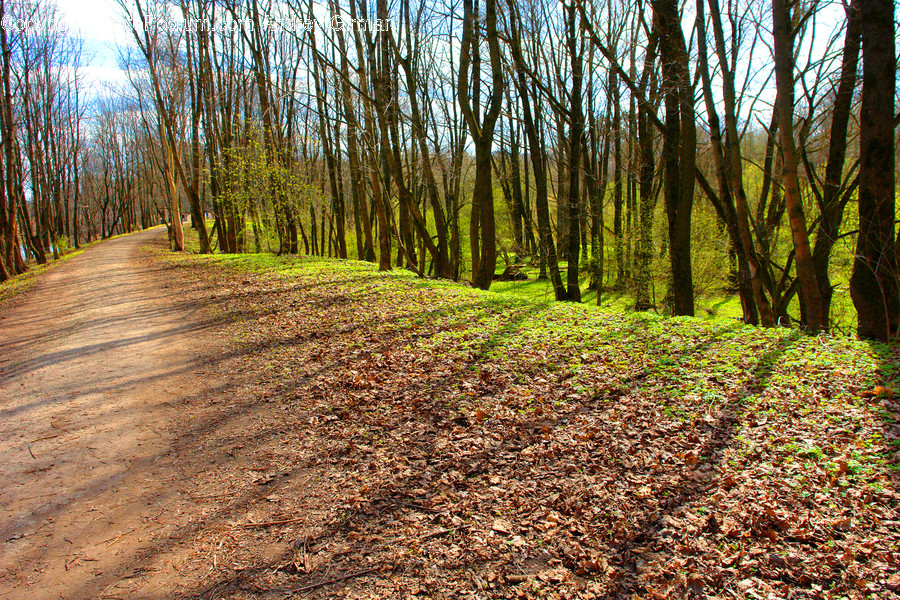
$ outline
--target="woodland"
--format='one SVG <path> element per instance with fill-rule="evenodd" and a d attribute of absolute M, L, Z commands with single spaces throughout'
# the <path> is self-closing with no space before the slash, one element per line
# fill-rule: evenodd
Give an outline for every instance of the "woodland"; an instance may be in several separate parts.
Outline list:
<path fill-rule="evenodd" d="M 181 215 L 190 215 L 203 253 L 265 252 L 358 259 L 489 289 L 497 279 L 527 280 L 520 292 L 670 315 L 717 314 L 711 306 L 731 305 L 729 316 L 760 326 L 787 326 L 887 340 L 896 336 L 900 316 L 896 264 L 895 181 L 896 73 L 894 7 L 890 0 L 850 2 L 732 0 L 627 2 L 353 2 L 120 1 L 121 24 L 130 37 L 119 58 L 128 83 L 97 91 L 84 89 L 89 54 L 49 2 L 3 2 L 3 173 L 0 280 L 89 241 L 166 222 L 173 251 L 185 247 Z"/>
<path fill-rule="evenodd" d="M 192 352 L 176 381 L 202 382 L 197 393 L 165 396 L 166 451 L 135 467 L 139 506 L 159 506 L 158 524 L 137 511 L 127 530 L 100 530 L 95 550 L 64 559 L 47 577 L 80 577 L 109 597 L 247 598 L 892 598 L 900 591 L 900 272 L 895 200 L 897 164 L 896 10 L 892 0 L 570 0 L 374 0 L 116 0 L 127 42 L 119 48 L 122 83 L 89 86 L 90 51 L 49 0 L 0 0 L 0 135 L 0 326 L 14 327 L 16 294 L 77 261 L 77 248 L 108 262 L 80 262 L 76 285 L 92 263 L 124 277 L 103 249 L 115 247 L 150 287 L 201 322 L 177 327 L 179 348 Z M 0 571 L 0 592 L 37 583 L 29 564 Z M 18 448 L 30 478 L 51 477 L 51 455 Z M 66 438 L 36 420 L 33 443 Z M 105 403 L 82 421 L 107 430 Z M 17 532 L 0 550 L 28 547 L 31 538 Z M 0 380 L 21 367 L 0 357 Z M 148 303 L 134 314 L 168 315 Z"/>

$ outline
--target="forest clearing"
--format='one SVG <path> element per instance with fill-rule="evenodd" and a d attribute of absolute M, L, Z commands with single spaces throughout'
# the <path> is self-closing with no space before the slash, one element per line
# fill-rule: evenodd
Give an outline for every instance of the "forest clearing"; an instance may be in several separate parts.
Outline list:
<path fill-rule="evenodd" d="M 511 598 L 700 597 L 743 598 L 888 598 L 899 589 L 898 462 L 897 346 L 785 329 L 756 328 L 725 319 L 712 322 L 532 301 L 398 272 L 384 273 L 364 262 L 263 255 L 202 255 L 166 253 L 164 230 L 102 242 L 39 277 L 35 287 L 0 314 L 0 397 L 29 382 L 26 372 L 95 364 L 109 344 L 115 361 L 82 371 L 77 381 L 99 395 L 73 408 L 62 401 L 3 410 L 7 461 L 3 468 L 15 485 L 2 491 L 4 519 L 0 596 L 14 598 L 135 598 Z M 115 285 L 119 270 L 142 283 L 117 300 L 115 292 L 96 295 L 108 321 L 136 315 L 121 328 L 126 341 L 102 340 L 101 318 L 75 324 L 57 313 L 63 286 Z M 135 365 L 130 326 L 162 329 L 143 335 L 169 361 L 165 377 L 153 385 L 119 385 L 109 370 L 152 371 L 156 354 L 147 354 Z M 7 332 L 24 310 L 57 325 L 55 338 L 9 350 Z M 52 351 L 83 331 L 95 333 L 94 342 L 53 360 Z"/>

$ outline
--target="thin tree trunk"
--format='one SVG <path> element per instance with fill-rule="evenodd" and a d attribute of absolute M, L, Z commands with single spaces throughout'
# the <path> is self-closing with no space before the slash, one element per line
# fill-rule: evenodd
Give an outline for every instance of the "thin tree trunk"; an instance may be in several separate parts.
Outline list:
<path fill-rule="evenodd" d="M 775 60 L 776 87 L 777 91 L 776 107 L 779 117 L 779 126 L 783 163 L 784 193 L 795 252 L 795 261 L 801 299 L 801 308 L 805 310 L 804 326 L 811 331 L 823 330 L 827 325 L 813 263 L 802 200 L 798 171 L 799 159 L 793 132 L 794 101 L 793 44 L 789 28 L 790 20 L 785 0 L 773 0 L 773 48 Z"/>

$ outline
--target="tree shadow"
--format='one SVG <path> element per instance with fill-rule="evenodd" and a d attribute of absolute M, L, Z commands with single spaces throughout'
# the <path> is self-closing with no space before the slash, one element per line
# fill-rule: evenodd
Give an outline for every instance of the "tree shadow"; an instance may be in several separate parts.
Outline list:
<path fill-rule="evenodd" d="M 209 323 L 252 320 L 262 315 L 274 320 L 266 336 L 218 358 L 207 369 L 223 379 L 207 393 L 183 399 L 184 406 L 209 404 L 199 420 L 183 424 L 179 445 L 152 458 L 174 466 L 180 456 L 192 455 L 203 467 L 181 475 L 202 490 L 202 482 L 217 481 L 225 493 L 204 510 L 195 507 L 197 518 L 171 531 L 147 548 L 120 558 L 119 570 L 102 575 L 113 584 L 125 569 L 156 564 L 179 546 L 213 532 L 218 543 L 241 527 L 253 511 L 272 517 L 272 526 L 260 527 L 251 542 L 275 541 L 280 545 L 273 557 L 256 557 L 236 570 L 209 569 L 207 578 L 178 592 L 183 597 L 210 599 L 246 595 L 332 595 L 391 573 L 403 572 L 424 579 L 415 560 L 390 554 L 387 550 L 446 538 L 465 549 L 476 523 L 466 523 L 466 509 L 435 504 L 438 494 L 485 494 L 496 456 L 546 452 L 557 424 L 534 419 L 515 421 L 489 415 L 478 416 L 474 409 L 483 398 L 503 393 L 515 382 L 529 384 L 549 375 L 524 368 L 531 358 L 516 359 L 515 352 L 524 327 L 550 314 L 550 306 L 529 304 L 499 307 L 481 296 L 461 304 L 457 298 L 442 305 L 438 295 L 423 297 L 420 308 L 385 307 L 386 299 L 377 293 L 361 296 L 345 293 L 346 278 L 315 282 L 285 281 L 236 301 L 234 297 L 214 298 L 208 304 L 221 315 Z M 649 393 L 661 377 L 679 377 L 678 368 L 707 353 L 731 328 L 720 328 L 672 350 L 664 347 L 624 368 L 586 398 L 566 401 L 582 412 L 609 410 L 623 395 Z M 713 491 L 709 482 L 695 482 L 692 469 L 655 492 L 667 497 L 656 514 L 634 523 L 615 549 L 622 560 L 612 563 L 621 575 L 614 593 L 620 596 L 641 592 L 638 574 L 639 548 L 660 542 L 663 519 Z M 693 448 L 703 466 L 720 464 L 748 408 L 740 394 L 729 395 L 711 422 L 697 421 L 698 438 Z M 411 471 L 377 481 L 355 501 L 317 496 L 315 476 L 346 477 L 348 473 L 376 470 L 387 459 L 398 460 Z M 354 388 L 349 371 L 367 369 L 395 383 L 407 352 L 414 352 L 438 335 L 442 344 L 421 355 L 421 361 L 443 361 L 440 371 L 413 374 L 389 389 L 377 382 L 361 390 Z M 751 394 L 765 391 L 782 358 L 798 337 L 783 337 L 761 356 L 747 356 L 749 372 L 743 379 Z M 231 359 L 283 356 L 291 374 L 277 376 L 256 371 L 235 376 L 227 371 Z M 275 478 L 271 482 L 226 481 L 227 473 L 265 459 L 272 461 Z M 136 501 L 176 506 L 179 499 L 174 485 L 159 481 Z M 611 354 L 628 352 L 616 346 L 623 329 L 613 327 L 584 337 Z M 494 442 L 471 446 L 462 456 L 450 455 L 443 444 L 455 436 L 473 440 L 494 438 Z M 626 482 L 636 467 L 613 461 L 614 449 L 600 449 L 615 476 Z M 307 572 L 294 563 L 305 550 L 325 556 L 327 565 Z M 292 454 L 272 459 L 289 435 L 312 435 L 310 447 L 288 445 Z M 266 497 L 295 494 L 295 511 L 281 514 Z M 468 550 L 460 559 L 460 568 L 477 573 L 485 560 Z M 411 520 L 420 525 L 420 537 L 400 539 L 399 524 Z M 547 339 L 547 363 L 567 360 Z M 637 321 L 629 321 L 630 335 L 655 335 Z M 550 484 L 536 478 L 533 483 L 549 498 L 555 491 Z M 492 373 L 499 360 L 509 361 L 509 376 Z M 90 582 L 72 585 L 74 595 L 86 595 Z M 315 401 L 321 396 L 332 400 L 331 411 Z M 339 580 L 377 566 L 385 570 Z M 350 479 L 336 483 L 337 490 L 350 489 Z M 630 442 L 647 443 L 639 429 Z M 345 545 L 350 553 L 339 557 L 334 549 Z M 329 506 L 310 506 L 304 495 Z M 472 332 L 466 338 L 453 336 L 457 329 Z M 255 381 L 249 389 L 240 389 L 242 379 Z M 316 380 L 322 374 L 335 374 L 334 379 Z M 531 556 L 545 566 L 549 557 Z M 524 467 L 518 478 L 527 479 L 530 472 Z M 465 381 L 473 384 L 463 392 L 458 386 Z M 501 359 L 494 354 L 499 348 L 508 353 Z M 331 581 L 316 590 L 301 591 Z"/>
<path fill-rule="evenodd" d="M 619 565 L 624 576 L 619 582 L 618 591 L 620 595 L 626 596 L 643 590 L 639 580 L 637 565 L 641 555 L 635 551 L 660 541 L 660 534 L 665 528 L 666 518 L 672 516 L 680 509 L 717 489 L 720 483 L 716 480 L 698 483 L 692 476 L 696 471 L 690 468 L 671 484 L 655 491 L 655 497 L 664 496 L 666 500 L 657 504 L 661 510 L 655 518 L 645 520 L 636 525 L 637 533 L 624 540 L 616 550 L 625 560 Z M 738 429 L 747 406 L 745 397 L 734 394 L 722 407 L 713 423 L 698 422 L 703 441 L 694 451 L 698 457 L 697 468 L 706 465 L 710 467 L 721 464 L 724 459 L 724 452 L 731 444 Z M 752 395 L 760 394 L 766 389 L 779 361 L 793 344 L 803 336 L 798 331 L 781 339 L 765 354 L 759 358 L 746 380 L 753 383 L 748 390 Z M 705 533 L 718 534 L 720 525 L 715 519 L 715 515 L 711 515 L 705 526 Z"/>
<path fill-rule="evenodd" d="M 900 490 L 900 342 L 885 342 L 867 341 L 870 351 L 876 362 L 875 385 L 872 389 L 864 391 L 864 395 L 872 406 L 872 411 L 879 420 L 882 431 L 882 444 L 881 453 L 893 474 L 893 485 L 895 490 Z"/>
<path fill-rule="evenodd" d="M 467 339 L 447 342 L 455 348 L 454 371 L 408 381 L 396 394 L 404 404 L 385 403 L 385 397 L 376 395 L 367 401 L 352 400 L 338 393 L 332 394 L 336 423 L 363 417 L 386 406 L 401 414 L 380 424 L 376 418 L 368 421 L 366 437 L 347 439 L 338 428 L 329 439 L 335 452 L 327 450 L 329 470 L 341 473 L 348 463 L 361 470 L 377 461 L 370 447 L 383 448 L 418 468 L 412 474 L 377 485 L 366 492 L 366 498 L 322 530 L 321 537 L 342 539 L 363 556 L 366 552 L 363 541 L 349 542 L 347 535 L 351 523 L 353 532 L 365 531 L 377 540 L 392 536 L 396 523 L 411 511 L 420 513 L 424 519 L 439 528 L 436 535 L 457 537 L 452 519 L 466 518 L 465 513 L 431 508 L 435 496 L 434 483 L 460 472 L 462 479 L 456 478 L 458 490 L 477 489 L 480 479 L 489 474 L 492 456 L 498 453 L 516 453 L 545 445 L 542 431 L 532 423 L 521 423 L 506 432 L 501 443 L 467 454 L 464 463 L 446 455 L 437 445 L 443 433 L 461 429 L 477 431 L 482 425 L 476 416 L 460 413 L 459 392 L 456 386 L 469 370 L 491 373 L 492 350 L 505 345 L 522 331 L 525 322 L 539 317 L 548 306 L 529 304 L 503 314 L 486 316 L 487 300 L 469 304 L 416 311 L 397 311 L 398 317 L 386 319 L 392 323 L 404 319 L 412 321 L 406 329 L 397 329 L 392 337 L 374 340 L 361 361 L 393 349 L 417 337 L 417 322 L 433 323 L 449 316 L 457 318 L 478 334 Z M 621 593 L 638 590 L 633 549 L 653 541 L 659 534 L 661 518 L 710 490 L 684 476 L 664 491 L 670 496 L 658 518 L 634 525 L 638 532 L 619 546 L 620 554 L 631 558 L 618 566 L 625 575 L 620 586 Z M 256 579 L 285 565 L 295 553 L 289 550 L 279 558 L 222 579 L 201 590 L 198 597 L 211 598 L 237 591 L 289 593 L 327 579 L 320 574 L 296 574 L 280 587 L 262 587 Z M 709 463 L 719 462 L 740 421 L 743 408 L 742 399 L 735 397 L 723 406 L 714 424 L 702 425 L 704 437 L 696 452 Z M 781 338 L 769 352 L 758 359 L 747 378 L 758 392 L 765 389 L 783 354 L 799 337 Z M 724 327 L 680 351 L 675 359 L 687 364 L 692 356 L 704 353 L 732 328 Z M 470 400 L 477 405 L 478 397 L 502 391 L 510 382 L 487 377 L 479 377 Z M 315 368 L 324 372 L 334 368 L 358 368 L 334 357 L 321 357 Z M 399 426 L 407 426 L 414 433 L 399 446 L 388 439 Z M 352 577 L 346 581 L 333 581 L 322 594 L 331 595 L 354 584 Z M 280 384 L 280 390 L 301 389 L 308 384 L 308 379 L 295 378 Z M 388 569 L 417 569 L 415 565 L 385 562 Z M 334 575 L 354 575 L 354 566 L 344 564 Z M 399 367 L 388 360 L 379 369 L 389 372 Z M 597 340 L 614 339 L 617 333 L 608 331 Z M 640 383 L 646 374 L 617 384 Z M 672 353 L 664 353 L 653 360 L 672 360 Z M 468 564 L 477 570 L 477 557 L 472 556 Z M 536 376 L 525 372 L 518 375 L 527 378 Z M 326 310 L 337 307 L 326 302 Z"/>

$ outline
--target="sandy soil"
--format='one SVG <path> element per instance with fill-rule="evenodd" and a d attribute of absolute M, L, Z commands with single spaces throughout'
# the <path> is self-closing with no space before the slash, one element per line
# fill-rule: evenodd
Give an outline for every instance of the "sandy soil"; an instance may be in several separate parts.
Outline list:
<path fill-rule="evenodd" d="M 184 497 L 201 465 L 179 460 L 180 447 L 173 432 L 183 429 L 190 439 L 190 428 L 178 408 L 202 386 L 199 370 L 214 347 L 208 321 L 198 306 L 183 302 L 184 290 L 142 249 L 149 243 L 160 243 L 164 230 L 156 229 L 102 243 L 50 271 L 22 301 L 0 315 L 0 580 L 0 598 L 33 599 L 67 598 L 166 597 L 184 581 L 178 570 L 178 541 L 198 509 L 196 501 Z"/>

